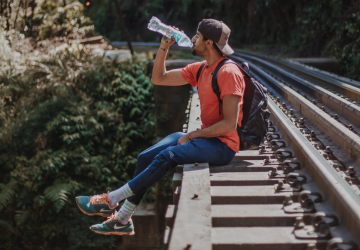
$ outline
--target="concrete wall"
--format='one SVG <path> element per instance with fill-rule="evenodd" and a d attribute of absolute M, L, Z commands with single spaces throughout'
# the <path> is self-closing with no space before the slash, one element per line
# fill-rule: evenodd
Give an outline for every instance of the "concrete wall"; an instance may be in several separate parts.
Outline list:
<path fill-rule="evenodd" d="M 186 108 L 192 88 L 190 84 L 180 86 L 155 86 L 154 94 L 155 98 L 155 114 L 157 119 L 156 126 L 156 136 L 160 139 L 170 134 L 178 131 L 182 131 L 182 127 L 186 120 L 185 113 Z M 194 60 L 166 60 L 166 70 L 181 68 L 187 65 L 187 64 L 195 62 Z M 148 71 L 152 73 L 153 61 L 150 61 Z"/>

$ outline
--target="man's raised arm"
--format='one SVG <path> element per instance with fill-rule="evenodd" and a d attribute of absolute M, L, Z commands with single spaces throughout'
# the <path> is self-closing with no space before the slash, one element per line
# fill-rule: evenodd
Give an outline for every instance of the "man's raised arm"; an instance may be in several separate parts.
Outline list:
<path fill-rule="evenodd" d="M 156 85 L 171 86 L 176 86 L 183 85 L 187 84 L 187 81 L 183 78 L 181 74 L 180 69 L 176 69 L 168 71 L 166 71 L 165 61 L 166 57 L 168 51 L 170 46 L 175 42 L 174 38 L 170 39 L 166 37 L 163 37 L 161 41 L 160 47 L 157 53 L 154 64 L 153 69 L 152 75 L 151 82 Z"/>

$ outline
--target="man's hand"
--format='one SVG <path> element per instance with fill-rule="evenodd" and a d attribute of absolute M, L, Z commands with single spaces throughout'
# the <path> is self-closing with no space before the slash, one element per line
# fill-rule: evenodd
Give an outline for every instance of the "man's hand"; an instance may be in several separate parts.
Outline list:
<path fill-rule="evenodd" d="M 168 49 L 171 45 L 175 43 L 175 39 L 174 37 L 170 38 L 169 38 L 165 36 L 163 36 L 161 40 L 161 48 L 166 49 Z M 177 30 L 180 30 L 177 27 L 173 26 L 171 27 Z M 181 30 L 182 33 L 185 33 L 183 32 L 185 31 Z"/>
<path fill-rule="evenodd" d="M 178 141 L 177 144 L 180 145 L 187 143 L 187 142 L 191 141 L 191 140 L 188 134 L 183 135 Z"/>
<path fill-rule="evenodd" d="M 169 38 L 165 36 L 163 36 L 161 40 L 161 45 L 160 47 L 164 49 L 168 49 L 171 45 L 175 43 L 175 39 L 174 37 L 170 38 Z"/>

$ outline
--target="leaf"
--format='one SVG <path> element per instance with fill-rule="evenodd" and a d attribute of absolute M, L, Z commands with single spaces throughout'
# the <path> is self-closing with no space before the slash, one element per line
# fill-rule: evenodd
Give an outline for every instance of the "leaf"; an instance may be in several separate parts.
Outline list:
<path fill-rule="evenodd" d="M 24 211 L 16 211 L 15 219 L 17 226 L 21 226 L 25 224 L 24 223 L 28 220 L 29 216 L 29 214 L 30 214 L 28 210 Z"/>
<path fill-rule="evenodd" d="M 7 185 L 0 183 L 1 192 L 0 195 L 0 211 L 5 207 L 6 207 L 11 200 L 14 196 L 15 195 L 15 191 L 14 189 L 16 186 L 16 182 L 15 180 L 11 180 Z"/>
<path fill-rule="evenodd" d="M 56 181 L 53 185 L 45 189 L 44 194 L 44 196 L 52 202 L 54 206 L 56 212 L 58 212 L 64 207 L 67 202 L 69 202 L 69 198 L 71 186 L 67 183 L 56 183 Z"/>

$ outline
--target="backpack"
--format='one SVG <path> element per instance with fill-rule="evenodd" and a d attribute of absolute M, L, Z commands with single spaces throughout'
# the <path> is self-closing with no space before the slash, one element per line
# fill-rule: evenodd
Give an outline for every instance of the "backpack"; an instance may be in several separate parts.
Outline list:
<path fill-rule="evenodd" d="M 222 101 L 220 98 L 220 93 L 217 78 L 218 72 L 223 65 L 227 63 L 232 63 L 238 66 L 243 75 L 245 83 L 244 100 L 242 109 L 243 113 L 243 117 L 241 122 L 242 126 L 237 125 L 237 130 L 240 140 L 239 151 L 246 150 L 257 149 L 267 133 L 268 127 L 268 120 L 270 116 L 270 112 L 267 108 L 267 89 L 250 75 L 249 67 L 246 62 L 239 67 L 235 62 L 229 59 L 223 59 L 217 66 L 213 74 L 212 81 L 212 88 L 218 99 L 219 103 L 219 115 L 221 115 L 221 109 Z M 202 70 L 206 63 L 203 63 L 198 71 L 196 80 L 198 81 Z"/>

